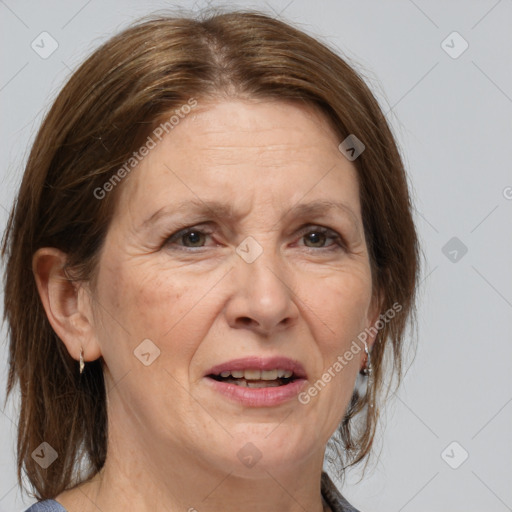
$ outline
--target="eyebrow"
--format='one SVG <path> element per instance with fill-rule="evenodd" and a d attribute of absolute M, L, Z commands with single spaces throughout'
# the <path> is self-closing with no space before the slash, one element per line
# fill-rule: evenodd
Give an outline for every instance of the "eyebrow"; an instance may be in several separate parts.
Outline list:
<path fill-rule="evenodd" d="M 223 203 L 215 200 L 209 201 L 203 201 L 199 199 L 193 199 L 172 205 L 166 205 L 155 212 L 140 224 L 139 229 L 144 229 L 157 222 L 160 218 L 174 216 L 184 211 L 190 214 L 200 216 L 208 216 L 215 219 L 220 220 L 224 219 L 233 220 L 240 218 L 243 214 L 235 213 L 233 204 Z M 281 219 L 289 215 L 293 215 L 298 217 L 317 216 L 325 215 L 333 210 L 341 211 L 349 215 L 357 227 L 359 224 L 358 217 L 350 207 L 343 202 L 328 200 L 318 200 L 308 203 L 298 203 L 285 212 Z"/>

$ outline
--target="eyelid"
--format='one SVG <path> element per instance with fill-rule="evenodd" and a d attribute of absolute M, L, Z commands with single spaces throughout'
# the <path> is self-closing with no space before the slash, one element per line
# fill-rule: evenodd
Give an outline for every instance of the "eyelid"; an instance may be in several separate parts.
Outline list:
<path fill-rule="evenodd" d="M 325 226 L 313 224 L 307 224 L 303 227 L 299 228 L 299 238 L 301 238 L 307 233 L 316 231 L 326 235 L 328 239 L 329 238 L 333 239 L 337 245 L 344 249 L 348 247 L 345 238 L 340 233 L 333 229 Z M 322 248 L 317 248 L 320 249 L 329 250 L 330 246 Z M 307 247 L 307 249 L 311 249 L 315 250 L 315 248 Z"/>
<path fill-rule="evenodd" d="M 198 224 L 194 225 L 179 229 L 179 230 L 172 233 L 164 238 L 164 242 L 163 245 L 167 245 L 174 241 L 179 240 L 183 236 L 191 232 L 197 231 L 203 233 L 201 234 L 209 235 L 213 234 L 214 230 L 206 224 Z M 184 249 L 191 249 L 193 248 L 188 248 L 184 247 Z M 199 247 L 195 249 L 202 249 Z"/>

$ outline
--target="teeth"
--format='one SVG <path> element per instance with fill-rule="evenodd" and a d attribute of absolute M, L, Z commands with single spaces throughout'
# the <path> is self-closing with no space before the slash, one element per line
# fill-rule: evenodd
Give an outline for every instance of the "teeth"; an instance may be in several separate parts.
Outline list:
<path fill-rule="evenodd" d="M 261 382 L 248 382 L 246 383 L 247 387 L 252 388 L 260 388 L 273 387 L 277 387 L 281 385 L 277 382 L 263 382 L 259 381 Z"/>
<path fill-rule="evenodd" d="M 280 383 L 276 381 L 272 381 L 264 382 L 260 380 L 255 382 L 244 380 L 246 379 L 236 380 L 229 380 L 225 382 L 243 387 L 254 388 L 280 387 Z"/>
<path fill-rule="evenodd" d="M 275 369 L 271 370 L 240 370 L 224 371 L 219 374 L 223 378 L 227 378 L 231 376 L 238 379 L 253 380 L 261 380 L 272 381 L 281 378 L 290 378 L 293 374 L 292 370 Z"/>
<path fill-rule="evenodd" d="M 263 370 L 265 371 L 261 371 L 261 380 L 274 380 L 278 378 L 278 370 Z"/>
<path fill-rule="evenodd" d="M 260 380 L 262 372 L 259 370 L 245 370 L 243 373 L 243 377 L 247 380 Z"/>

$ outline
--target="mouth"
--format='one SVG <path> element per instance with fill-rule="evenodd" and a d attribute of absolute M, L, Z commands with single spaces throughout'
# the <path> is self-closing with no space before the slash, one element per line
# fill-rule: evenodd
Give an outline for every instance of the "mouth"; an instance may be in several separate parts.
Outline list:
<path fill-rule="evenodd" d="M 220 364 L 212 368 L 204 375 L 212 390 L 229 399 L 250 407 L 267 407 L 280 405 L 296 397 L 305 384 L 307 377 L 303 366 L 298 362 L 285 357 L 274 357 L 266 359 L 254 356 L 235 360 Z"/>
<path fill-rule="evenodd" d="M 244 370 L 227 370 L 217 374 L 209 374 L 208 377 L 217 381 L 229 384 L 234 384 L 238 386 L 252 388 L 263 388 L 284 386 L 293 382 L 299 377 L 294 374 L 292 370 L 277 369 L 269 370 L 248 369 Z"/>

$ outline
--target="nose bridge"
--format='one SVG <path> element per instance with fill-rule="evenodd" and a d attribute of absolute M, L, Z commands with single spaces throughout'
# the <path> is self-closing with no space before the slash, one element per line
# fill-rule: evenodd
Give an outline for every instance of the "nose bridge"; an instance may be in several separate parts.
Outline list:
<path fill-rule="evenodd" d="M 234 268 L 235 290 L 234 304 L 232 321 L 243 318 L 246 325 L 248 317 L 256 325 L 268 332 L 287 319 L 295 317 L 297 311 L 293 301 L 293 295 L 290 284 L 288 283 L 289 277 L 279 253 L 276 249 L 276 242 L 273 236 L 257 237 L 249 236 L 240 243 L 236 250 L 238 256 Z"/>
<path fill-rule="evenodd" d="M 236 250 L 239 257 L 237 264 L 242 278 L 251 291 L 259 293 L 265 293 L 265 290 L 276 292 L 282 291 L 284 276 L 284 267 L 276 247 L 274 236 L 258 237 L 259 240 L 249 235 L 245 240 L 240 243 Z"/>

